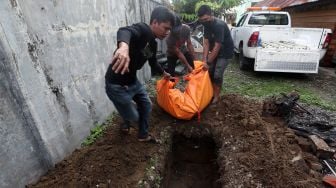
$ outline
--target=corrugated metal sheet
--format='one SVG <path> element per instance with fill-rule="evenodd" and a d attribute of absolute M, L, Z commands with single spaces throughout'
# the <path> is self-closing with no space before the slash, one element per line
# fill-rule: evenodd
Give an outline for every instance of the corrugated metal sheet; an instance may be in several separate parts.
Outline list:
<path fill-rule="evenodd" d="M 319 1 L 317 0 L 265 0 L 256 4 L 255 6 L 262 7 L 262 6 L 266 6 L 281 7 L 281 8 L 288 7 L 292 6 L 299 5 L 307 3 Z"/>

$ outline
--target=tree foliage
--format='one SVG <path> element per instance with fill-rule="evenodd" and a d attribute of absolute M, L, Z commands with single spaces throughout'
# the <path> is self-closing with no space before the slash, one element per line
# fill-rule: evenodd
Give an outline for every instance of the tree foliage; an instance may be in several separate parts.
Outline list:
<path fill-rule="evenodd" d="M 185 21 L 192 21 L 196 19 L 197 17 L 196 13 L 198 9 L 200 6 L 205 4 L 210 6 L 214 12 L 215 16 L 218 16 L 225 15 L 228 9 L 239 5 L 243 3 L 244 0 L 193 0 L 173 0 L 172 3 L 173 3 L 174 11 L 181 15 L 182 19 Z"/>

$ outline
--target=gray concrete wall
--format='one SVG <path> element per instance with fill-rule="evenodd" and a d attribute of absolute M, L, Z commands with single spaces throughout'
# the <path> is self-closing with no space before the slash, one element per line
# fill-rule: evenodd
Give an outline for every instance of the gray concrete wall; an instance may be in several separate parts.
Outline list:
<path fill-rule="evenodd" d="M 150 11 L 159 4 L 160 0 L 75 0 L 71 1 L 59 0 L 1 0 L 0 5 L 0 143 L 0 187 L 24 187 L 25 184 L 33 182 L 48 169 L 68 155 L 81 144 L 95 123 L 103 121 L 115 109 L 106 96 L 104 89 L 104 74 L 116 45 L 116 32 L 119 27 L 142 21 L 149 23 Z M 147 65 L 138 75 L 142 81 L 150 78 L 150 70 Z"/>

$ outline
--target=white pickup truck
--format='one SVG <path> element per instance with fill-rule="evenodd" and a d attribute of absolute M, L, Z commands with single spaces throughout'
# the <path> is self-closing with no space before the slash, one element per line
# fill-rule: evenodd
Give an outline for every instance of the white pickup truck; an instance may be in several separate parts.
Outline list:
<path fill-rule="evenodd" d="M 303 73 L 317 73 L 318 71 L 319 62 L 326 53 L 326 49 L 331 39 L 331 29 L 315 28 L 295 28 L 291 27 L 291 19 L 289 13 L 282 11 L 258 10 L 256 11 L 249 11 L 244 14 L 239 21 L 236 26 L 232 28 L 231 32 L 234 43 L 235 52 L 239 54 L 239 62 L 241 71 L 254 67 L 254 71 L 282 72 Z"/>

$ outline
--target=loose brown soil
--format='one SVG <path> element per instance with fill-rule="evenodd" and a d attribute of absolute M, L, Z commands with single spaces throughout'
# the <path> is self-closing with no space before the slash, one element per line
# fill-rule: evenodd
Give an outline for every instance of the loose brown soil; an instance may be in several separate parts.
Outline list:
<path fill-rule="evenodd" d="M 196 177 L 200 182 L 192 187 L 203 187 L 200 183 L 206 183 L 208 188 L 210 183 L 214 186 L 229 187 L 323 187 L 321 180 L 321 174 L 309 168 L 308 163 L 318 161 L 314 156 L 303 151 L 298 143 L 302 142 L 285 124 L 282 119 L 273 117 L 266 117 L 262 115 L 262 104 L 248 100 L 237 95 L 225 95 L 217 105 L 208 107 L 201 115 L 201 121 L 194 120 L 188 121 L 175 120 L 154 104 L 150 131 L 161 140 L 160 144 L 140 143 L 136 140 L 136 130 L 132 130 L 130 135 L 121 135 L 118 130 L 118 119 L 108 127 L 104 136 L 92 145 L 77 150 L 71 155 L 58 164 L 35 184 L 27 187 L 149 187 L 173 187 L 187 187 Z M 216 156 L 212 161 L 213 151 L 203 150 L 203 154 L 196 153 L 211 146 L 208 141 L 198 144 L 189 140 L 202 140 L 206 138 L 212 138 Z M 194 167 L 210 163 L 217 162 L 217 166 L 203 166 L 203 177 L 209 177 L 210 181 L 201 181 L 200 168 Z M 198 163 L 193 167 L 176 165 L 180 160 Z M 196 173 L 185 176 L 186 169 Z M 188 141 L 196 150 L 188 150 Z M 183 172 L 179 178 L 175 172 Z M 184 138 L 176 140 L 172 141 L 174 137 Z M 208 158 L 204 156 L 204 152 L 209 154 Z M 181 150 L 185 150 L 184 156 Z"/>

